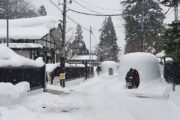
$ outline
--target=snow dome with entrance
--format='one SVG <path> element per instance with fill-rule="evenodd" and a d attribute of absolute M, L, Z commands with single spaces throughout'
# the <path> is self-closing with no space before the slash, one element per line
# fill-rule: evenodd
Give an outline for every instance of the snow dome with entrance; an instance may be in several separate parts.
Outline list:
<path fill-rule="evenodd" d="M 150 53 L 144 53 L 139 52 L 135 53 L 132 53 L 124 55 L 121 60 L 120 65 L 120 71 L 119 69 L 120 75 L 120 80 L 126 81 L 125 80 L 126 75 L 130 68 L 133 68 L 137 70 L 139 74 L 140 78 L 140 87 L 146 83 L 148 83 L 149 86 L 151 81 L 151 83 L 158 82 L 162 81 L 161 80 L 160 70 L 160 66 L 158 60 L 156 56 Z"/>
<path fill-rule="evenodd" d="M 117 75 L 118 73 L 118 63 L 117 63 L 113 61 L 105 61 L 103 62 L 102 62 L 100 66 L 101 68 L 101 74 L 104 75 Z"/>

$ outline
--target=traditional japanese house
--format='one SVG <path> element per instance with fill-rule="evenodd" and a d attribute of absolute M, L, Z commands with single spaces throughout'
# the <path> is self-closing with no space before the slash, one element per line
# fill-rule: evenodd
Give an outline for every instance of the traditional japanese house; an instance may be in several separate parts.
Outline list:
<path fill-rule="evenodd" d="M 17 53 L 21 55 L 31 59 L 35 59 L 38 57 L 43 57 L 43 58 L 46 63 L 50 63 L 59 62 L 61 47 L 62 40 L 61 39 L 61 32 L 59 28 L 58 29 L 59 22 L 57 18 L 50 16 L 44 16 L 42 17 L 29 18 L 17 19 L 9 20 L 9 40 L 8 45 L 7 43 L 7 29 L 6 20 L 0 20 L 0 43 L 3 44 L 7 45 L 12 49 Z"/>

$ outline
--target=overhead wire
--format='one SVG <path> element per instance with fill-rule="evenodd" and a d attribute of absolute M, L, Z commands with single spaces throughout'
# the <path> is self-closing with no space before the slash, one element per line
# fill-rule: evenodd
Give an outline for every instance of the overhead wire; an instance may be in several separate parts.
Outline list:
<path fill-rule="evenodd" d="M 82 12 L 71 9 L 69 9 L 69 11 L 73 11 L 72 12 L 84 15 L 95 16 L 103 17 L 106 16 L 121 16 L 123 14 L 95 14 Z"/>
<path fill-rule="evenodd" d="M 81 4 L 75 0 L 73 0 L 74 3 L 90 11 L 98 14 L 103 14 L 101 13 L 96 11 L 88 8 L 85 6 Z"/>
<path fill-rule="evenodd" d="M 91 3 L 83 0 L 78 0 L 80 1 L 87 4 L 95 7 L 103 10 L 116 11 L 116 12 L 121 10 L 117 9 L 113 9 L 101 7 Z"/>
<path fill-rule="evenodd" d="M 74 23 L 78 25 L 81 25 L 81 27 L 85 30 L 88 30 L 89 32 L 89 29 L 83 26 L 81 24 L 77 22 L 67 15 L 66 15 L 68 19 L 72 21 Z M 58 7 L 60 6 L 58 6 L 51 0 L 49 0 L 55 7 L 63 13 L 63 10 Z"/>
<path fill-rule="evenodd" d="M 77 25 L 80 25 L 82 29 L 87 30 L 85 31 L 89 31 L 91 30 L 83 26 L 79 23 L 77 22 L 67 15 L 67 18 Z M 63 13 L 63 10 L 58 7 L 60 6 L 58 6 L 51 0 L 49 0 L 55 7 Z M 91 29 L 92 32 L 91 32 L 95 40 L 97 41 L 97 39 L 94 34 L 93 30 Z M 97 28 L 92 28 L 95 29 L 99 29 Z M 103 14 L 102 16 L 104 16 Z M 120 27 L 119 25 L 118 27 Z M 114 13 L 114 15 L 115 15 L 115 14 Z M 118 13 L 118 15 L 119 15 L 119 14 Z M 109 16 L 109 15 L 108 14 L 108 16 Z"/>

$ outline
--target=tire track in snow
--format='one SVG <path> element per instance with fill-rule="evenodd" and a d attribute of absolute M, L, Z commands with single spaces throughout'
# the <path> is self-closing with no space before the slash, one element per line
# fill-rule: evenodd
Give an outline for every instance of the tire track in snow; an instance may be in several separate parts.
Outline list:
<path fill-rule="evenodd" d="M 125 92 L 128 94 L 130 94 L 129 98 L 126 100 L 129 100 L 129 104 L 128 101 L 124 101 L 125 97 L 128 97 L 128 95 L 120 94 L 117 92 L 116 91 L 116 96 L 114 96 L 113 91 L 112 92 L 114 86 L 116 85 L 118 81 L 114 82 L 114 83 L 112 82 L 111 84 L 104 86 L 104 89 L 107 90 L 103 92 L 113 99 L 118 104 L 124 108 L 124 110 L 125 110 L 131 114 L 135 119 L 140 120 L 145 120 L 143 119 L 150 120 L 179 120 L 177 117 L 180 113 L 175 106 L 170 105 L 170 103 L 167 99 L 161 100 L 163 99 L 144 98 L 136 98 L 135 96 L 131 96 L 130 92 Z M 135 108 L 139 106 L 136 105 L 138 104 L 140 105 L 141 109 L 137 109 Z M 122 95 L 121 97 L 117 97 L 117 95 Z M 141 108 L 150 108 L 152 109 L 143 109 Z M 139 104 L 140 102 L 142 104 Z M 131 104 L 133 105 L 128 105 Z M 137 106 L 133 106 L 134 105 L 135 105 Z M 127 118 L 126 120 L 128 120 Z"/>
<path fill-rule="evenodd" d="M 121 105 L 112 99 L 109 95 L 104 92 L 108 85 L 109 86 L 111 84 L 116 84 L 117 80 L 111 80 L 112 78 L 109 80 L 107 80 L 108 78 L 101 78 L 102 79 L 97 82 L 99 83 L 92 84 L 85 88 L 84 89 L 82 92 L 84 95 L 82 96 L 83 100 L 87 103 L 87 106 L 91 107 L 91 110 L 93 110 L 92 114 L 95 114 L 94 119 L 99 120 L 117 120 L 121 119 L 132 120 L 136 120 L 136 118 L 131 114 L 127 111 L 124 110 Z M 116 77 L 115 79 L 117 79 Z M 126 115 L 126 119 L 125 117 Z"/>

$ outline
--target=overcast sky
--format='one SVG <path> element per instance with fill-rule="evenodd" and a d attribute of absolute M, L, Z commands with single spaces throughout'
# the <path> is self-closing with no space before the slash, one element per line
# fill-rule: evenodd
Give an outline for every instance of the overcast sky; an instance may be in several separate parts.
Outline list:
<path fill-rule="evenodd" d="M 72 0 L 72 4 L 68 4 L 67 7 L 67 9 L 73 9 L 79 11 L 90 13 L 95 13 L 90 11 L 91 10 L 93 10 L 100 13 L 107 14 L 117 14 L 121 13 L 122 9 L 120 2 L 122 0 L 75 0 L 73 3 L 73 0 Z M 105 18 L 106 17 L 98 17 L 82 15 L 74 13 L 70 11 L 68 11 L 67 14 L 68 16 L 81 25 L 86 28 L 89 29 L 90 27 L 90 25 L 93 29 L 94 36 L 92 36 L 92 49 L 96 48 L 95 47 L 99 42 L 99 29 L 100 29 Z M 123 48 L 125 42 L 124 41 L 124 35 L 125 37 L 124 30 L 124 25 L 123 27 L 124 22 L 121 16 L 116 17 L 112 17 L 116 31 L 116 34 L 118 38 L 118 40 L 117 42 L 119 47 Z M 62 13 L 54 6 L 48 1 L 50 0 L 31 0 L 36 7 L 40 7 L 38 6 L 43 5 L 46 7 L 48 14 L 49 15 L 51 15 L 59 17 L 59 19 L 62 19 Z M 74 31 L 75 33 L 75 27 L 76 29 L 77 24 L 73 23 L 70 19 L 67 19 L 67 30 L 68 32 L 67 37 L 71 36 Z M 84 40 L 88 49 L 89 49 L 90 41 L 89 31 L 84 29 L 83 28 L 83 32 Z M 77 2 L 84 6 L 85 8 L 86 6 L 89 10 L 78 5 L 76 2 Z M 56 3 L 57 5 L 59 0 L 51 0 L 55 3 Z M 63 8 L 62 5 L 58 6 L 62 9 Z M 60 0 L 60 4 L 61 3 L 64 1 L 62 0 Z M 66 0 L 68 1 L 70 0 Z"/>
<path fill-rule="evenodd" d="M 116 14 L 121 13 L 123 8 L 119 2 L 123 0 L 72 0 L 72 4 L 68 4 L 67 7 L 67 9 L 72 9 L 83 12 L 92 13 L 93 13 L 92 10 L 103 14 Z M 92 36 L 92 49 L 94 49 L 99 42 L 99 34 L 100 36 L 99 29 L 100 29 L 105 18 L 106 17 L 98 17 L 82 15 L 69 11 L 68 10 L 67 15 L 71 18 L 76 22 L 87 29 L 91 28 L 90 27 L 90 25 L 93 29 L 94 36 Z M 124 48 L 125 41 L 124 40 L 125 36 L 124 29 L 124 22 L 121 16 L 117 16 L 119 17 L 113 17 L 113 22 L 115 27 L 116 33 L 118 40 L 117 42 L 119 47 L 120 47 L 122 51 Z M 58 17 L 62 20 L 62 13 L 53 5 L 48 1 L 50 0 L 31 0 L 34 5 L 35 5 L 38 9 L 40 5 L 44 5 L 46 7 L 48 14 L 48 15 L 52 15 Z M 75 31 L 77 24 L 76 24 L 69 19 L 67 19 L 67 37 L 70 37 Z M 84 29 L 83 30 L 83 34 L 84 40 L 88 49 L 90 48 L 90 40 L 89 31 Z M 165 21 L 166 23 L 170 23 L 174 18 L 173 15 L 173 9 L 171 9 L 166 16 L 167 17 Z M 55 3 L 58 4 L 59 0 L 51 0 Z M 167 8 L 163 7 L 164 11 L 163 10 L 164 14 L 167 10 Z M 62 5 L 60 5 L 58 6 L 62 9 L 63 8 Z M 60 3 L 63 3 L 63 0 L 60 0 Z M 79 6 L 77 3 L 81 4 L 83 6 Z M 68 2 L 70 1 L 68 0 L 67 0 Z M 87 8 L 82 8 L 85 7 Z"/>

